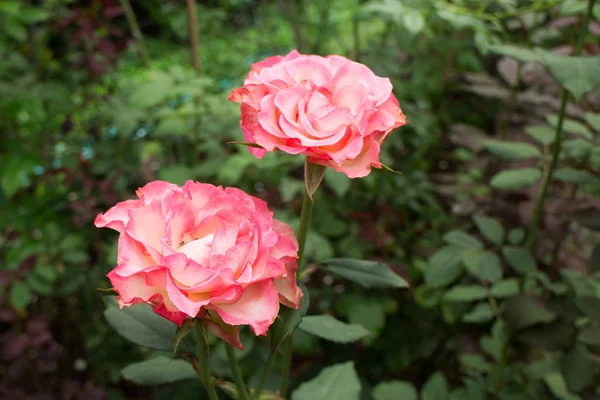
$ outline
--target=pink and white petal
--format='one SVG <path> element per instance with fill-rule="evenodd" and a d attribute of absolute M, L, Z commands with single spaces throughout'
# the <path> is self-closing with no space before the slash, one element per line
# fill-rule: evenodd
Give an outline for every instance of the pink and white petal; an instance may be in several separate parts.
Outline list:
<path fill-rule="evenodd" d="M 172 277 L 176 280 L 178 287 L 185 289 L 210 280 L 214 278 L 216 274 L 215 272 L 199 264 L 182 253 L 177 253 L 167 256 L 163 256 L 161 260 L 161 265 L 165 266 L 169 271 Z"/>
<path fill-rule="evenodd" d="M 279 309 L 279 304 L 278 293 L 271 279 L 252 284 L 247 287 L 238 301 L 232 304 L 213 304 L 213 306 L 225 323 L 232 325 L 249 325 L 256 335 L 265 335 L 277 316 Z"/>
<path fill-rule="evenodd" d="M 237 302 L 241 298 L 244 293 L 244 288 L 239 285 L 234 285 L 236 286 L 231 286 L 218 290 L 213 291 L 210 295 L 211 297 L 211 304 L 232 304 Z"/>
<path fill-rule="evenodd" d="M 113 229 L 119 232 L 123 231 L 129 219 L 129 211 L 136 208 L 143 206 L 143 202 L 139 200 L 127 200 L 118 203 L 103 214 L 98 214 L 94 222 L 94 225 L 99 228 L 106 227 Z"/>
<path fill-rule="evenodd" d="M 153 202 L 141 208 L 134 209 L 129 211 L 130 218 L 125 229 L 134 239 L 144 244 L 151 254 L 160 250 L 162 246 L 160 240 L 163 236 L 165 223 L 162 211 L 160 201 L 153 201 Z"/>
<path fill-rule="evenodd" d="M 360 154 L 354 159 L 345 161 L 341 166 L 332 165 L 332 167 L 338 171 L 345 173 L 350 178 L 357 178 L 367 176 L 370 172 L 371 166 L 378 168 L 382 168 L 379 159 L 380 148 L 379 143 L 370 139 L 365 139 L 365 146 Z"/>
<path fill-rule="evenodd" d="M 148 252 L 146 246 L 134 239 L 125 231 L 119 236 L 118 243 L 118 266 L 114 269 L 121 277 L 127 277 L 150 268 L 156 267 L 157 263 Z"/>
<path fill-rule="evenodd" d="M 350 60 L 342 56 L 336 55 L 333 55 L 325 57 L 328 63 L 333 74 L 335 75 L 340 68 L 349 63 L 353 61 Z"/>
<path fill-rule="evenodd" d="M 168 205 L 164 204 L 164 200 L 168 197 L 166 195 L 163 199 L 163 209 L 165 211 L 165 242 L 169 245 L 175 248 L 179 246 L 184 241 L 184 237 L 190 232 L 195 225 L 195 213 L 185 199 L 178 196 L 170 201 Z"/>
<path fill-rule="evenodd" d="M 240 326 L 232 326 L 225 323 L 223 321 L 215 311 L 211 310 L 206 310 L 209 316 L 203 320 L 206 324 L 208 331 L 216 336 L 229 343 L 240 350 L 245 350 L 239 338 Z"/>
<path fill-rule="evenodd" d="M 157 314 L 181 327 L 183 323 L 187 316 L 186 314 L 178 310 L 171 308 L 170 301 L 163 295 L 158 294 L 151 298 L 149 303 L 153 305 L 153 311 Z"/>
<path fill-rule="evenodd" d="M 189 180 L 183 185 L 184 196 L 190 200 L 190 205 L 196 212 L 202 208 L 206 203 L 222 190 L 220 187 L 216 187 L 210 184 L 200 183 Z"/>
<path fill-rule="evenodd" d="M 291 308 L 295 308 L 296 309 L 300 307 L 300 301 L 303 295 L 302 291 L 297 284 L 296 272 L 299 267 L 295 261 L 287 264 L 287 274 L 285 277 L 274 280 L 274 285 L 279 294 L 279 301 L 283 304 Z"/>
<path fill-rule="evenodd" d="M 368 101 L 368 95 L 367 91 L 363 86 L 358 84 L 344 86 L 338 89 L 334 96 L 333 103 L 338 107 L 344 107 L 349 108 L 352 114 L 357 115 L 361 107 L 365 106 Z"/>
<path fill-rule="evenodd" d="M 142 200 L 146 206 L 155 200 L 160 200 L 166 191 L 172 190 L 178 193 L 181 193 L 181 188 L 174 184 L 164 181 L 157 180 L 148 183 L 143 187 L 138 189 L 136 193 L 141 200 Z"/>
<path fill-rule="evenodd" d="M 298 258 L 298 243 L 294 236 L 290 237 L 284 234 L 279 234 L 277 242 L 275 246 L 271 248 L 270 253 L 271 256 L 277 259 L 283 260 L 285 262 L 289 260 Z"/>
<path fill-rule="evenodd" d="M 310 82 L 317 86 L 321 86 L 332 80 L 332 75 L 328 63 L 324 58 L 317 56 L 305 56 L 280 64 L 285 67 L 289 74 L 297 83 Z"/>
<path fill-rule="evenodd" d="M 189 317 L 195 318 L 201 308 L 210 302 L 209 296 L 202 298 L 197 297 L 191 298 L 185 292 L 178 288 L 173 280 L 169 271 L 166 269 L 152 271 L 146 274 L 146 281 L 148 284 L 159 283 L 165 290 L 170 301 L 178 311 L 185 313 Z"/>
<path fill-rule="evenodd" d="M 287 120 L 289 124 L 297 126 L 296 122 L 298 113 L 298 106 L 300 102 L 306 94 L 307 90 L 304 85 L 295 85 L 285 90 L 278 92 L 273 99 L 273 104 L 280 112 L 283 118 Z"/>
<path fill-rule="evenodd" d="M 196 240 L 193 240 L 185 244 L 178 249 L 179 252 L 184 254 L 188 258 L 203 266 L 208 266 L 210 261 L 211 247 L 213 244 L 214 238 L 214 234 L 209 234 L 205 236 Z"/>
<path fill-rule="evenodd" d="M 153 295 L 159 293 L 163 294 L 160 290 L 147 284 L 144 273 L 140 273 L 125 277 L 121 276 L 114 270 L 113 270 L 107 274 L 112 286 L 119 296 L 123 307 L 142 302 L 149 302 Z"/>
<path fill-rule="evenodd" d="M 256 114 L 257 120 L 261 127 L 268 133 L 274 136 L 279 137 L 285 137 L 285 136 L 279 127 L 277 119 L 279 113 L 274 101 L 276 96 L 271 94 L 266 96 L 261 100 L 260 105 L 260 110 Z"/>
<path fill-rule="evenodd" d="M 362 152 L 364 145 L 364 138 L 359 135 L 355 135 L 345 141 L 341 141 L 336 145 L 318 148 L 329 158 L 340 167 L 345 160 L 351 160 L 357 157 Z M 351 136 L 351 133 L 347 134 Z"/>

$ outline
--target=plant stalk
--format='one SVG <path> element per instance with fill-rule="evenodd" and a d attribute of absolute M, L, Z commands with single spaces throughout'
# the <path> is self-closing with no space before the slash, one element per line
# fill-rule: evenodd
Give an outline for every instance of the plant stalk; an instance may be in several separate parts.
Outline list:
<path fill-rule="evenodd" d="M 300 223 L 297 236 L 299 244 L 298 261 L 299 266 L 298 270 L 299 272 L 303 269 L 304 254 L 307 235 L 311 220 L 314 202 L 310 197 L 307 191 L 305 189 L 304 193 L 301 213 L 300 218 Z M 289 380 L 291 368 L 293 347 L 293 331 L 288 337 L 284 343 L 284 349 L 285 355 L 282 378 L 280 389 L 281 396 L 285 397 L 289 387 Z"/>
<path fill-rule="evenodd" d="M 254 399 L 259 400 L 260 396 L 262 392 L 272 366 L 275 359 L 275 354 L 274 352 L 270 352 L 268 359 L 259 382 L 255 390 L 254 397 Z"/>
<path fill-rule="evenodd" d="M 133 36 L 137 44 L 138 53 L 142 59 L 143 63 L 147 65 L 149 62 L 149 55 L 145 43 L 143 35 L 140 28 L 136 17 L 134 13 L 129 0 L 121 0 L 121 4 L 125 12 L 126 18 L 129 26 L 131 30 Z"/>
<path fill-rule="evenodd" d="M 193 68 L 198 72 L 200 72 L 200 66 L 199 43 L 198 39 L 199 35 L 199 32 L 197 15 L 196 0 L 186 0 L 187 6 L 188 19 L 190 47 L 191 55 L 191 63 Z"/>
<path fill-rule="evenodd" d="M 215 389 L 214 380 L 210 374 L 210 371 L 208 363 L 209 357 L 209 346 L 207 342 L 205 327 L 201 320 L 196 320 L 194 327 L 197 341 L 197 353 L 198 359 L 194 366 L 195 370 L 199 377 L 201 382 L 205 388 L 210 400 L 219 400 L 218 396 Z"/>
<path fill-rule="evenodd" d="M 239 400 L 251 400 L 244 382 L 242 374 L 235 354 L 234 349 L 230 344 L 226 344 L 226 350 L 229 363 L 234 381 L 237 387 L 238 395 Z"/>
<path fill-rule="evenodd" d="M 532 252 L 539 225 L 543 217 L 543 207 L 551 180 L 561 152 L 563 135 L 563 125 L 569 93 L 566 89 L 563 89 L 561 95 L 561 103 L 556 130 L 554 147 L 551 161 L 548 170 L 541 187 L 535 208 L 533 220 L 530 229 L 527 242 L 527 248 Z M 589 0 L 585 17 L 578 39 L 576 46 L 572 56 L 580 56 L 584 43 L 595 0 Z"/>

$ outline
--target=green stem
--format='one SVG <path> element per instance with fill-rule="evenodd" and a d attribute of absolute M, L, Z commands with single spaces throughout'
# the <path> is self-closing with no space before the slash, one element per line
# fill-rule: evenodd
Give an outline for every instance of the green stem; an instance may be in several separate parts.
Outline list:
<path fill-rule="evenodd" d="M 205 329 L 204 325 L 201 320 L 196 320 L 195 325 L 195 331 L 197 342 L 197 352 L 198 358 L 195 370 L 207 392 L 208 396 L 210 400 L 219 400 L 214 385 L 214 379 L 211 377 L 208 363 L 209 357 L 209 347 L 207 341 Z"/>
<path fill-rule="evenodd" d="M 312 211 L 314 202 L 312 201 L 305 189 L 304 193 L 301 212 L 300 221 L 297 238 L 299 245 L 298 259 L 299 271 L 303 268 L 304 252 L 308 230 L 310 225 L 312 215 Z"/>
<path fill-rule="evenodd" d="M 537 203 L 535 207 L 534 215 L 528 236 L 527 245 L 528 249 L 532 252 L 538 228 L 543 216 L 543 207 L 547 194 L 549 185 L 552 179 L 553 173 L 559 158 L 562 146 L 563 132 L 563 125 L 569 94 L 567 90 L 563 88 L 561 96 L 561 103 L 555 137 L 555 141 L 552 158 L 548 170 L 541 188 L 539 194 Z M 589 0 L 585 17 L 573 56 L 579 56 L 582 50 L 585 39 L 595 0 Z"/>
<path fill-rule="evenodd" d="M 250 397 L 247 391 L 239 365 L 235 354 L 234 349 L 230 344 L 226 344 L 226 351 L 234 381 L 237 387 L 239 398 L 241 400 L 250 400 Z"/>
<path fill-rule="evenodd" d="M 303 266 L 305 245 L 308 231 L 310 225 L 313 207 L 314 202 L 305 189 L 304 193 L 301 213 L 300 218 L 300 223 L 297 236 L 299 244 L 298 261 L 299 267 L 298 271 L 302 270 Z M 285 397 L 289 386 L 289 380 L 291 368 L 293 348 L 293 331 L 288 337 L 284 343 L 284 351 L 285 357 L 284 361 L 282 379 L 280 389 L 281 396 Z"/>
<path fill-rule="evenodd" d="M 289 379 L 291 370 L 291 366 L 293 347 L 293 331 L 284 344 L 285 357 L 284 370 L 283 368 L 282 379 L 280 389 L 281 396 L 285 397 L 287 393 L 289 386 Z"/>
<path fill-rule="evenodd" d="M 275 357 L 276 354 L 274 352 L 270 352 L 269 357 L 267 361 L 267 363 L 264 369 L 258 385 L 256 388 L 254 398 L 257 400 L 259 399 L 262 392 L 270 371 L 272 367 Z"/>

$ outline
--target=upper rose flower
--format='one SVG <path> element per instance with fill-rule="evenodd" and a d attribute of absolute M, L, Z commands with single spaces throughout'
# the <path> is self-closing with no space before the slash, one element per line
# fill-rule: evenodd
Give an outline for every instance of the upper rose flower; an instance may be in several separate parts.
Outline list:
<path fill-rule="evenodd" d="M 407 122 L 392 91 L 390 79 L 377 77 L 368 67 L 340 56 L 323 57 L 312 55 L 302 55 L 294 50 L 285 57 L 275 56 L 253 65 L 242 87 L 232 91 L 229 100 L 241 103 L 241 125 L 246 142 L 259 144 L 262 148 L 248 148 L 252 154 L 260 158 L 268 151 L 272 151 L 276 148 L 291 154 L 303 154 L 308 156 L 310 162 L 332 167 L 352 178 L 369 175 L 370 167 L 382 168 L 379 159 L 380 145 L 393 130 Z"/>
<path fill-rule="evenodd" d="M 139 199 L 120 202 L 104 214 L 99 214 L 94 222 L 97 227 L 109 227 L 120 232 L 118 247 L 118 265 L 107 275 L 118 295 L 121 308 L 142 302 L 152 304 L 155 312 L 179 325 L 188 317 L 206 318 L 210 330 L 240 348 L 239 325 L 249 325 L 256 335 L 264 335 L 278 314 L 280 301 L 287 306 L 298 308 L 302 293 L 296 283 L 297 257 L 298 245 L 292 229 L 287 225 L 274 219 L 265 202 L 238 189 L 218 187 L 189 181 L 182 187 L 162 181 L 153 181 L 137 191 Z"/>

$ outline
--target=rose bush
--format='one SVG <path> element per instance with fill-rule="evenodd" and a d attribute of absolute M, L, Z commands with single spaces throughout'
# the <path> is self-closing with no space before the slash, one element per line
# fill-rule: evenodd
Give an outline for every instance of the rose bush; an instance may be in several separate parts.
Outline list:
<path fill-rule="evenodd" d="M 189 181 L 182 187 L 162 181 L 153 181 L 137 191 L 139 199 L 120 202 L 104 214 L 99 214 L 94 222 L 97 227 L 109 227 L 120 232 L 118 247 L 118 264 L 108 275 L 112 285 L 118 294 L 120 306 L 125 307 L 138 303 L 147 303 L 152 305 L 156 313 L 179 325 L 187 318 L 204 318 L 212 332 L 240 348 L 239 325 L 249 325 L 256 335 L 264 335 L 277 316 L 280 302 L 290 307 L 298 308 L 302 292 L 296 283 L 298 245 L 291 227 L 273 218 L 265 202 L 238 189 L 221 187 Z"/>
<path fill-rule="evenodd" d="M 232 91 L 229 100 L 241 103 L 241 125 L 246 142 L 257 144 L 263 148 L 248 148 L 252 154 L 260 158 L 268 151 L 279 149 L 288 153 L 308 155 L 310 162 L 326 166 L 330 166 L 352 178 L 367 176 L 371 167 L 382 168 L 379 160 L 380 146 L 384 140 L 394 129 L 408 123 L 393 92 L 389 79 L 378 77 L 366 66 L 340 56 L 323 57 L 312 55 L 301 55 L 295 50 L 284 57 L 274 56 L 253 65 L 242 87 Z"/>

